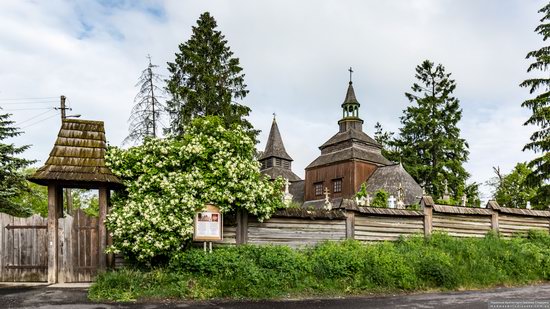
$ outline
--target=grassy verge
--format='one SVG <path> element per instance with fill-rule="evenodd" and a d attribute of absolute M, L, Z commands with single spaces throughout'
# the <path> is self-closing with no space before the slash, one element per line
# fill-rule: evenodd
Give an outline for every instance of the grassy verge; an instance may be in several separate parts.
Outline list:
<path fill-rule="evenodd" d="M 279 246 L 244 246 L 220 248 L 208 255 L 198 248 L 177 254 L 166 267 L 149 270 L 125 269 L 101 274 L 90 290 L 89 297 L 94 300 L 130 301 L 140 299 L 163 299 L 254 298 L 259 299 L 295 296 L 332 295 L 349 295 L 374 292 L 395 291 L 412 291 L 436 289 L 480 288 L 498 285 L 516 285 L 550 280 L 550 236 L 546 233 L 531 231 L 527 238 L 501 239 L 491 234 L 482 239 L 460 239 L 441 234 L 435 234 L 428 238 L 417 236 L 398 241 L 364 245 L 356 241 L 328 242 L 309 249 L 295 250 Z"/>

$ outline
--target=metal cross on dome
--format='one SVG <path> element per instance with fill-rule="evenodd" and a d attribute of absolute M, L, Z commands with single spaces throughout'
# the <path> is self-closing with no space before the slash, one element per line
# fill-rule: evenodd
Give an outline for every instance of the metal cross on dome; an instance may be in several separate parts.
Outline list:
<path fill-rule="evenodd" d="M 350 84 L 352 81 L 352 74 L 354 71 L 353 72 L 352 68 L 351 66 L 348 70 L 350 73 Z"/>

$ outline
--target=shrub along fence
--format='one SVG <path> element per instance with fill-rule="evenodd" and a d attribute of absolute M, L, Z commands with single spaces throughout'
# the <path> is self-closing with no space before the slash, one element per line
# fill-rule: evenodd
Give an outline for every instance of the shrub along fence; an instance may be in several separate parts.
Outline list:
<path fill-rule="evenodd" d="M 482 237 L 492 230 L 506 238 L 532 230 L 550 231 L 550 211 L 505 208 L 492 201 L 484 208 L 471 208 L 435 204 L 430 197 L 422 197 L 420 211 L 366 207 L 359 207 L 349 200 L 345 200 L 333 210 L 286 209 L 278 212 L 270 219 L 260 223 L 254 216 L 241 213 L 224 218 L 223 241 L 217 245 L 257 244 L 287 245 L 294 248 L 314 245 L 321 242 L 353 239 L 363 242 L 394 241 L 403 236 L 418 234 L 429 235 L 433 232 L 445 232 L 451 236 L 460 237 Z M 47 250 L 46 219 L 35 216 L 28 218 L 16 218 L 0 213 L 0 281 L 45 281 L 48 275 L 47 264 Z M 97 232 L 99 225 L 97 219 L 87 217 L 82 213 L 75 213 L 59 220 L 59 281 L 76 282 L 93 280 L 97 269 L 99 252 Z M 115 257 L 115 267 L 125 264 L 121 258 Z"/>
<path fill-rule="evenodd" d="M 526 234 L 528 230 L 539 230 L 550 231 L 550 211 L 532 210 L 500 207 L 496 202 L 490 201 L 485 208 L 475 208 L 435 204 L 430 197 L 424 196 L 421 201 L 421 211 L 367 207 L 359 207 L 351 203 L 342 203 L 341 207 L 329 211 L 325 210 L 289 209 L 278 212 L 270 219 L 260 223 L 255 217 L 239 212 L 235 219 L 224 226 L 224 237 L 223 244 L 263 244 L 286 245 L 293 247 L 312 245 L 328 240 L 355 239 L 364 242 L 393 241 L 402 236 L 417 234 L 429 235 L 434 232 L 443 232 L 456 237 L 483 237 L 491 230 L 498 232 L 500 236 L 509 237 L 519 234 Z"/>

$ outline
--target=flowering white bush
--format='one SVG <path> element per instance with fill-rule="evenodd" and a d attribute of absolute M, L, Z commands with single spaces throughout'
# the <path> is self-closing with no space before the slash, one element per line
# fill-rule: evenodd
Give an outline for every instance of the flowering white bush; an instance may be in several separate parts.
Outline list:
<path fill-rule="evenodd" d="M 218 206 L 223 213 L 239 209 L 245 210 L 263 220 L 268 218 L 278 208 L 284 207 L 282 200 L 282 180 L 270 181 L 259 172 L 259 164 L 254 157 L 254 143 L 240 127 L 225 129 L 217 117 L 197 118 L 185 131 L 185 135 L 177 138 L 153 139 L 146 140 L 143 145 L 125 150 L 117 148 L 111 148 L 106 155 L 107 163 L 113 172 L 122 179 L 126 187 L 127 196 L 115 201 L 106 223 L 113 237 L 113 245 L 109 248 L 110 252 L 119 252 L 143 262 L 159 256 L 170 256 L 181 248 L 192 236 L 194 215 L 208 203 Z"/>

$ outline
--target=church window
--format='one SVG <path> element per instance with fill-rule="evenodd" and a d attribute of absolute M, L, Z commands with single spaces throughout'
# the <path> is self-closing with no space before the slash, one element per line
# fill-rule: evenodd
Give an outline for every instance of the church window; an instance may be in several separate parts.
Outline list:
<path fill-rule="evenodd" d="M 321 182 L 317 183 L 315 183 L 314 186 L 314 192 L 316 196 L 319 196 L 323 194 L 323 183 Z"/>
<path fill-rule="evenodd" d="M 276 158 L 275 161 L 275 166 L 281 166 L 281 159 L 280 158 Z"/>
<path fill-rule="evenodd" d="M 335 179 L 332 181 L 333 185 L 333 191 L 334 193 L 338 193 L 342 191 L 342 180 L 341 178 L 339 179 Z"/>
<path fill-rule="evenodd" d="M 266 168 L 268 168 L 272 167 L 273 163 L 272 160 L 267 160 L 266 163 Z"/>

